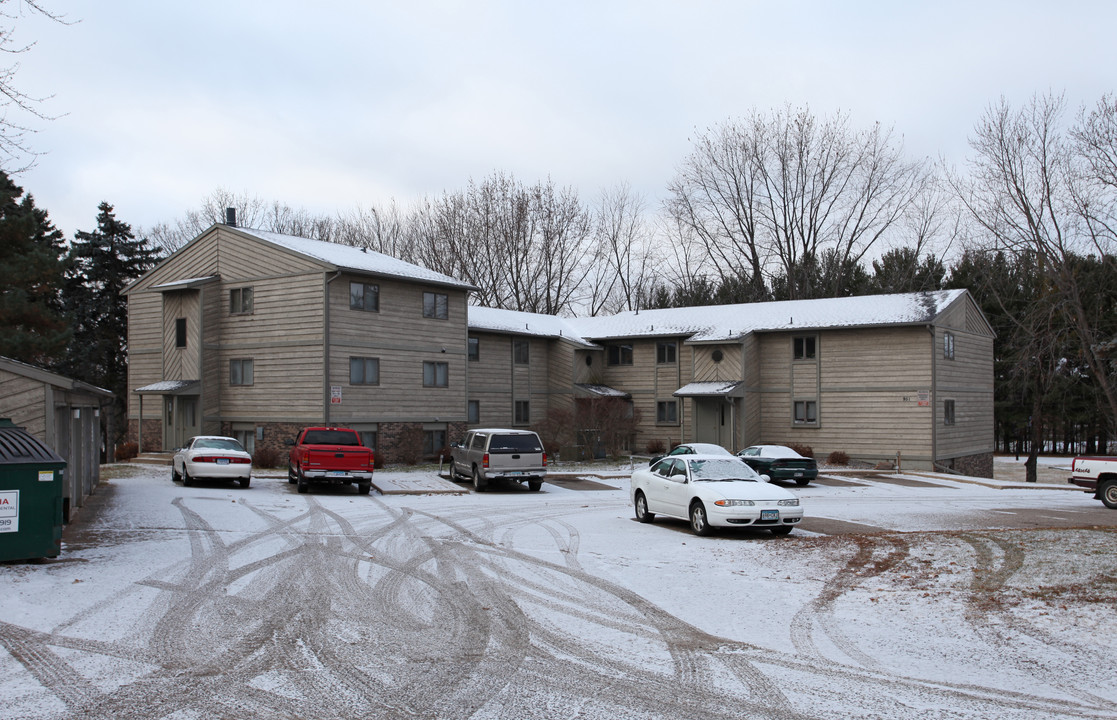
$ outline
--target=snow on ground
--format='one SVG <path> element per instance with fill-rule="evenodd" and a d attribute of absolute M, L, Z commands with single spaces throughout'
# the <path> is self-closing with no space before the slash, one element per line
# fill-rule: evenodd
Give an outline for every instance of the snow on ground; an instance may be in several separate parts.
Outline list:
<path fill-rule="evenodd" d="M 747 529 L 699 539 L 680 521 L 660 518 L 649 526 L 633 520 L 626 476 L 607 472 L 590 479 L 616 489 L 588 490 L 571 483 L 547 483 L 539 494 L 517 488 L 480 494 L 361 497 L 349 489 L 300 495 L 281 477 L 258 477 L 251 488 L 173 485 L 164 471 L 126 468 L 103 488 L 68 535 L 62 558 L 41 564 L 0 564 L 0 700 L 9 718 L 334 717 L 610 718 L 639 717 L 1117 718 L 1117 692 L 1106 669 L 1117 664 L 1112 621 L 1117 592 L 1113 516 L 1088 495 L 1062 487 L 1014 488 L 1015 481 L 975 482 L 942 475 L 836 479 L 797 489 L 809 517 L 786 539 Z M 863 525 L 864 534 L 832 534 Z"/>

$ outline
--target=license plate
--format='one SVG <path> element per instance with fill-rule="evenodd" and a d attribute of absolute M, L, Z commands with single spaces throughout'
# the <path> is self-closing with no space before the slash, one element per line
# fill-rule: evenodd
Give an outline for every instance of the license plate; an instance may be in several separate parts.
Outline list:
<path fill-rule="evenodd" d="M 761 510 L 761 520 L 779 520 L 779 510 Z"/>
<path fill-rule="evenodd" d="M 328 476 L 333 477 L 342 477 L 348 474 L 344 471 L 328 471 Z"/>
<path fill-rule="evenodd" d="M 217 458 L 216 463 L 218 464 L 225 465 L 229 464 L 230 460 L 227 458 Z"/>
<path fill-rule="evenodd" d="M 794 473 L 794 477 L 801 477 L 803 476 L 803 472 L 799 471 Z"/>

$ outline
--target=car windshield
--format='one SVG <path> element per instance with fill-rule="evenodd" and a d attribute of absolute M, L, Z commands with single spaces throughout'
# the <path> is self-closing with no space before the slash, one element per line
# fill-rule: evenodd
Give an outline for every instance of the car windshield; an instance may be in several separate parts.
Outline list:
<path fill-rule="evenodd" d="M 713 458 L 709 459 L 698 459 L 688 460 L 692 479 L 696 481 L 757 481 L 759 477 L 755 471 L 741 461 L 735 458 Z"/>
<path fill-rule="evenodd" d="M 494 435 L 489 444 L 489 453 L 540 452 L 544 451 L 539 439 L 535 434 L 513 434 L 511 435 Z"/>
<path fill-rule="evenodd" d="M 196 441 L 193 446 L 194 449 L 214 449 L 236 451 L 244 452 L 243 446 L 236 440 L 229 438 L 204 438 Z"/>

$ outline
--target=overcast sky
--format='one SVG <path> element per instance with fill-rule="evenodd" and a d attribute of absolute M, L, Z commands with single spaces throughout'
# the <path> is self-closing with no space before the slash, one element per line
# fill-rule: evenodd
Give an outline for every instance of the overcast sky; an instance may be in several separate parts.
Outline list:
<path fill-rule="evenodd" d="M 17 42 L 38 42 L 21 60 L 16 84 L 31 95 L 54 94 L 42 109 L 61 118 L 40 123 L 30 142 L 45 154 L 34 169 L 15 178 L 68 236 L 94 227 L 98 202 L 114 203 L 119 219 L 143 227 L 176 220 L 219 187 L 326 213 L 441 193 L 503 169 L 527 184 L 550 176 L 558 186 L 573 186 L 589 202 L 605 187 L 627 181 L 654 209 L 698 131 L 757 109 L 808 105 L 818 116 L 846 110 L 857 127 L 878 121 L 896 129 L 910 155 L 965 159 L 970 131 L 986 107 L 1003 96 L 1018 105 L 1037 92 L 1065 92 L 1071 111 L 1115 89 L 1117 2 L 939 0 L 935 2 L 720 1 L 392 2 L 325 0 L 41 0 L 75 23 L 64 27 L 35 17 L 19 20 Z M 5 11 L 14 11 L 20 0 L 4 0 Z"/>

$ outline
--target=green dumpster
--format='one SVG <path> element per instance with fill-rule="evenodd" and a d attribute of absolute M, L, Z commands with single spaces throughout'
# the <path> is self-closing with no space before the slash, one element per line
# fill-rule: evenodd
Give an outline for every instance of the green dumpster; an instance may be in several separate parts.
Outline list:
<path fill-rule="evenodd" d="M 46 445 L 7 419 L 0 419 L 0 561 L 20 560 L 59 556 L 61 550 L 63 474 L 66 462 Z"/>

